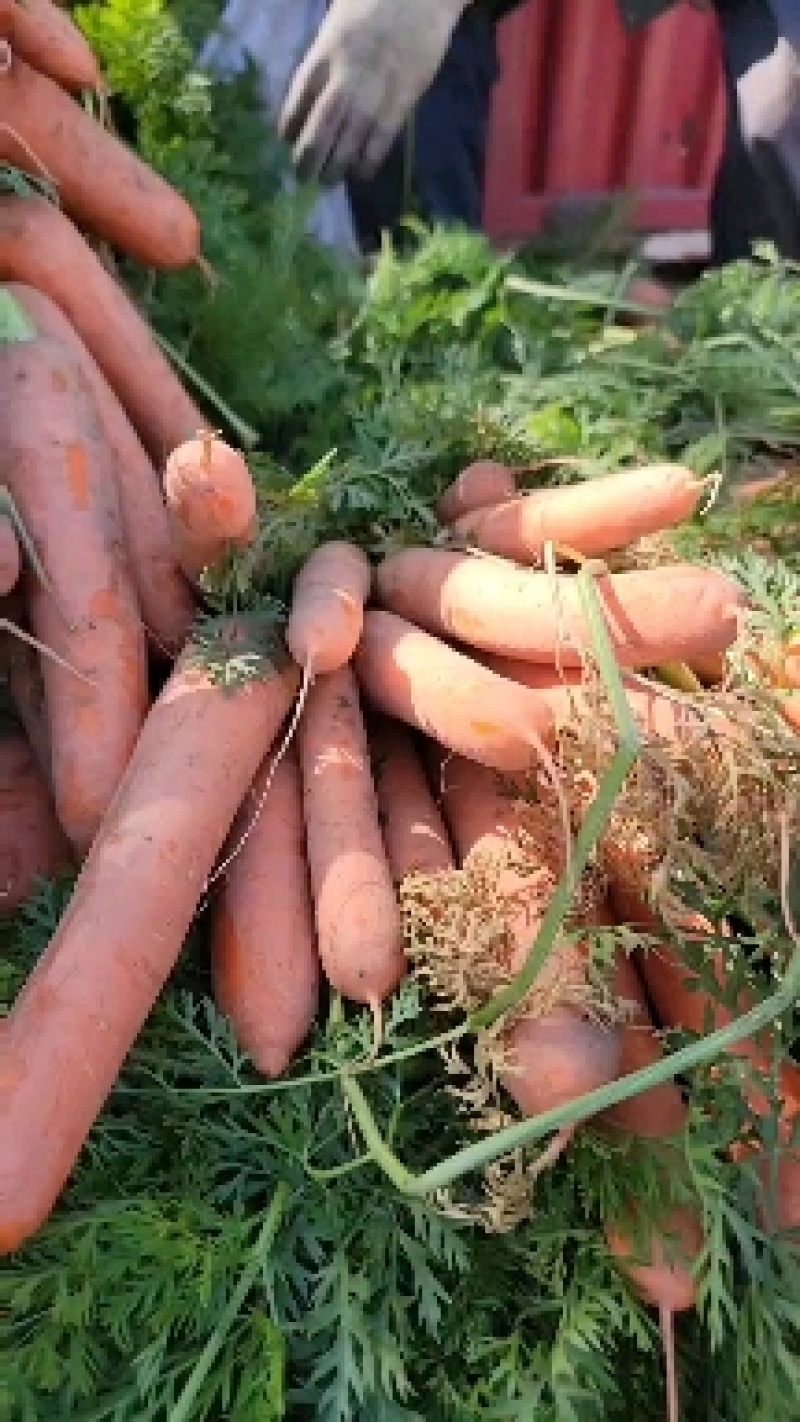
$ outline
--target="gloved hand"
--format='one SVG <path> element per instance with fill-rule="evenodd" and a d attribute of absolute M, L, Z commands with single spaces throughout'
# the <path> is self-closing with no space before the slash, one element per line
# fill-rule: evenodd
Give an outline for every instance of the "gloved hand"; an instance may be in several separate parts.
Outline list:
<path fill-rule="evenodd" d="M 416 102 L 432 82 L 445 56 L 454 28 L 470 0 L 333 0 L 315 41 L 295 73 L 283 106 L 279 124 L 280 134 L 292 144 L 295 164 L 301 173 L 333 184 L 349 172 L 368 178 L 378 169 Z"/>

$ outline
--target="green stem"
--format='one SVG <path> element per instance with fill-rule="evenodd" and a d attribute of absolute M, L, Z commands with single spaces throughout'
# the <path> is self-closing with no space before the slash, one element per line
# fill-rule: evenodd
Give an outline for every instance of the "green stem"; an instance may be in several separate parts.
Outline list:
<path fill-rule="evenodd" d="M 196 1401 L 227 1336 L 234 1324 L 263 1265 L 264 1257 L 271 1247 L 281 1222 L 288 1195 L 288 1186 L 282 1181 L 276 1190 L 253 1248 L 251 1257 L 183 1389 L 170 1413 L 170 1422 L 191 1422 Z"/>
<path fill-rule="evenodd" d="M 617 665 L 590 568 L 586 566 L 577 574 L 576 583 L 584 614 L 593 644 L 597 663 L 619 732 L 618 747 L 601 781 L 576 837 L 568 865 L 550 901 L 535 942 L 520 970 L 506 987 L 482 1008 L 473 1013 L 468 1022 L 469 1030 L 476 1031 L 490 1026 L 519 1003 L 535 981 L 554 946 L 585 869 L 610 817 L 616 800 L 639 753 L 640 741 Z"/>
<path fill-rule="evenodd" d="M 356 1081 L 346 1075 L 342 1080 L 343 1091 L 375 1162 L 402 1193 L 418 1197 L 429 1196 L 450 1186 L 465 1175 L 484 1168 L 503 1156 L 539 1140 L 545 1135 L 581 1121 L 710 1061 L 761 1031 L 792 1006 L 800 988 L 800 954 L 799 950 L 793 956 L 781 988 L 762 1003 L 727 1026 L 664 1058 L 655 1065 L 629 1074 L 568 1103 L 530 1119 L 519 1122 L 459 1151 L 444 1161 L 420 1174 L 411 1173 L 381 1138 L 363 1091 Z"/>
<path fill-rule="evenodd" d="M 173 363 L 223 418 L 245 449 L 251 450 L 258 444 L 259 438 L 258 432 L 241 418 L 234 411 L 170 341 L 158 332 L 154 332 L 155 339 Z"/>
<path fill-rule="evenodd" d="M 623 312 L 645 316 L 653 320 L 658 318 L 662 314 L 654 307 L 616 297 L 612 294 L 586 290 L 569 286 L 560 286 L 516 275 L 512 275 L 506 278 L 505 284 L 508 289 L 515 292 L 536 297 L 591 307 L 613 308 L 614 312 Z"/>

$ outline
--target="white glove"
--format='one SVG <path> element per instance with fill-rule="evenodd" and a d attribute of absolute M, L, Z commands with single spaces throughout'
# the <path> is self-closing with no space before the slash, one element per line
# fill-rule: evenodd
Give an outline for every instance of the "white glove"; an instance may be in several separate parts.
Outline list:
<path fill-rule="evenodd" d="M 280 115 L 280 133 L 292 144 L 295 163 L 300 171 L 330 184 L 338 181 L 348 172 L 367 178 L 376 172 L 418 100 L 432 82 L 444 59 L 455 25 L 471 0 L 334 0 L 316 39 L 295 73 Z"/>

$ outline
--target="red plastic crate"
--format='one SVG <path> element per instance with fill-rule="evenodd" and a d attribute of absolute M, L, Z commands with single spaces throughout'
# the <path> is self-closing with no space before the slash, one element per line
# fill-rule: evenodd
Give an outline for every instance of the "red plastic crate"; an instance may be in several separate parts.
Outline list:
<path fill-rule="evenodd" d="M 502 75 L 496 90 L 488 153 L 485 215 L 487 231 L 498 240 L 512 240 L 536 235 L 550 216 L 567 206 L 589 207 L 622 194 L 632 195 L 630 222 L 647 232 L 703 230 L 708 226 L 708 202 L 724 135 L 725 93 L 716 23 L 713 14 L 684 4 L 639 31 L 628 33 L 620 21 L 615 0 L 532 0 L 507 18 L 500 32 Z"/>

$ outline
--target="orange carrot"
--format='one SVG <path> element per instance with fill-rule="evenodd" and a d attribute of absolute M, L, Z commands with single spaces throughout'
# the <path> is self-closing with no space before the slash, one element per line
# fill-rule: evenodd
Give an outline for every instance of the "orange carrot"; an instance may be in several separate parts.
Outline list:
<path fill-rule="evenodd" d="M 160 649 L 172 655 L 179 651 L 188 635 L 194 615 L 194 599 L 176 563 L 168 517 L 158 477 L 124 410 L 83 341 L 62 311 L 49 297 L 31 287 L 10 283 L 6 288 L 31 319 L 39 334 L 58 340 L 73 355 L 95 401 L 105 435 L 116 458 L 116 473 L 125 537 L 136 590 L 146 626 Z"/>
<path fill-rule="evenodd" d="M 96 59 L 88 43 L 69 17 L 49 0 L 0 0 L 0 37 L 9 41 L 15 54 L 36 70 L 68 89 L 97 89 L 101 83 Z"/>
<path fill-rule="evenodd" d="M 445 490 L 437 503 L 437 515 L 440 523 L 448 524 L 475 511 L 501 503 L 512 498 L 516 494 L 517 488 L 514 472 L 503 464 L 490 460 L 481 460 L 467 466 Z"/>
<path fill-rule="evenodd" d="M 688 1113 L 683 1097 L 673 1081 L 667 1081 L 643 1091 L 638 1095 L 609 1108 L 598 1116 L 596 1124 L 640 1138 L 665 1138 L 678 1135 L 684 1130 Z M 624 1076 L 653 1065 L 662 1059 L 663 1053 L 654 1030 L 643 985 L 635 964 L 621 951 L 614 965 L 613 990 L 618 1000 L 627 1004 L 630 1014 L 620 1028 L 621 1046 L 620 1076 Z"/>
<path fill-rule="evenodd" d="M 519 569 L 500 559 L 422 548 L 409 549 L 386 558 L 376 571 L 378 596 L 384 607 L 440 636 L 453 637 L 478 648 L 531 661 L 577 665 L 590 646 L 574 578 Z M 710 568 L 677 565 L 598 577 L 595 585 L 605 613 L 611 642 L 622 665 L 636 669 L 673 661 L 691 663 L 692 652 L 712 653 L 725 650 L 736 637 L 744 595 L 733 580 Z"/>
<path fill-rule="evenodd" d="M 68 846 L 57 820 L 50 797 L 27 740 L 21 734 L 0 737 L 0 873 L 0 915 L 13 911 L 28 899 L 38 879 L 51 878 L 70 865 Z"/>
<path fill-rule="evenodd" d="M 65 915 L 47 949 L 0 1028 L 3 1091 L 0 1100 L 0 1254 L 13 1251 L 38 1230 L 50 1212 L 138 1034 L 175 963 L 209 875 L 241 800 L 290 706 L 299 679 L 291 664 L 240 688 L 221 683 L 196 651 L 183 657 L 149 715 L 121 788 L 88 856 Z"/>
<path fill-rule="evenodd" d="M 455 867 L 445 824 L 430 790 L 423 766 L 409 732 L 397 722 L 382 719 L 370 726 L 369 738 L 380 819 L 388 860 L 394 881 L 397 885 L 412 873 L 433 874 Z"/>
<path fill-rule="evenodd" d="M 444 746 L 479 763 L 510 773 L 528 770 L 535 759 L 540 742 L 552 743 L 555 725 L 548 692 L 535 693 L 500 678 L 486 668 L 404 620 L 387 612 L 371 611 L 365 615 L 363 636 L 353 663 L 365 696 L 384 712 L 423 731 Z"/>
<path fill-rule="evenodd" d="M 267 1077 L 279 1077 L 310 1030 L 317 1008 L 320 973 L 306 860 L 301 778 L 295 754 L 290 750 L 272 771 L 272 757 L 264 760 L 233 826 L 230 851 L 236 855 L 228 868 L 215 914 L 212 959 L 216 1001 L 221 1011 L 230 1018 L 239 1042 Z"/>
<path fill-rule="evenodd" d="M 49 788 L 52 784 L 52 772 L 50 738 L 47 720 L 44 685 L 39 654 L 31 645 L 9 631 L 0 630 L 0 675 L 4 677 L 13 708 L 36 758 L 41 774 Z M 24 602 L 18 588 L 13 597 L 4 599 L 0 606 L 0 616 L 13 625 L 22 626 L 25 616 Z"/>
<path fill-rule="evenodd" d="M 345 542 L 328 542 L 320 545 L 310 556 L 295 578 L 291 610 L 286 629 L 286 641 L 294 661 L 318 675 L 338 670 L 351 659 L 362 633 L 364 607 L 370 592 L 371 570 L 365 554 L 355 545 Z"/>
<path fill-rule="evenodd" d="M 559 721 L 567 719 L 574 704 L 574 693 L 585 684 L 583 671 L 576 667 L 560 668 L 539 663 L 526 662 L 508 657 L 485 653 L 476 658 L 498 675 L 522 685 L 548 693 L 554 713 Z M 639 679 L 633 681 L 623 673 L 623 682 L 626 696 L 639 729 L 649 738 L 654 737 L 677 741 L 696 717 L 691 702 L 677 700 L 660 692 L 658 686 Z"/>
<path fill-rule="evenodd" d="M 684 522 L 695 511 L 704 485 L 689 469 L 675 465 L 653 465 L 621 471 L 607 477 L 558 488 L 542 489 L 493 507 L 481 509 L 457 520 L 453 527 L 454 534 L 479 548 L 523 564 L 540 559 L 547 541 L 587 556 L 601 556 L 626 546 L 643 537 Z"/>
<path fill-rule="evenodd" d="M 0 512 L 0 598 L 8 595 L 18 582 L 22 569 L 22 562 L 20 549 L 15 530 L 11 520 L 5 515 Z"/>
<path fill-rule="evenodd" d="M 47 77 L 16 57 L 0 78 L 0 158 L 39 178 L 46 174 L 57 188 L 61 205 L 74 220 L 98 238 L 148 266 L 169 269 L 189 266 L 199 255 L 199 227 L 194 212 L 182 196 Z"/>
<path fill-rule="evenodd" d="M 256 494 L 250 473 L 244 457 L 210 432 L 203 431 L 179 446 L 168 458 L 164 476 L 164 489 L 179 561 L 188 577 L 196 578 L 205 570 L 219 565 L 231 551 L 243 549 L 252 542 L 257 531 Z"/>
<path fill-rule="evenodd" d="M 522 966 L 535 940 L 541 918 L 564 867 L 565 853 L 559 817 L 542 802 L 524 807 L 504 789 L 493 772 L 456 756 L 442 763 L 443 809 L 462 863 L 469 858 L 493 861 L 497 867 L 496 893 L 510 905 L 508 957 L 503 965 L 510 975 Z M 617 1030 L 585 1017 L 577 1006 L 557 1005 L 541 1016 L 523 1018 L 506 1034 L 511 1066 L 502 1081 L 525 1115 L 535 1115 L 574 1099 L 616 1078 L 619 1069 L 620 1042 Z M 567 970 L 572 981 L 582 972 L 583 949 L 569 951 L 569 961 L 557 951 L 542 971 L 541 983 Z M 535 839 L 535 848 L 524 851 L 526 863 L 519 862 L 521 828 Z M 571 1126 L 562 1134 L 564 1146 L 575 1130 Z"/>
<path fill-rule="evenodd" d="M 136 741 L 146 709 L 147 693 L 144 635 L 123 546 L 112 456 L 98 428 L 97 413 L 78 368 L 61 346 L 41 338 L 0 346 L 0 410 L 4 411 L 0 447 L 0 480 L 10 491 L 38 549 L 54 592 L 33 578 L 29 591 L 31 626 L 37 639 L 59 655 L 73 670 L 44 657 L 42 667 L 51 736 L 54 796 L 60 821 L 76 850 L 86 852 L 114 795 Z"/>
<path fill-rule="evenodd" d="M 356 684 L 349 667 L 319 678 L 310 691 L 299 730 L 308 853 L 320 956 L 327 978 L 335 990 L 356 1001 L 369 1004 L 377 1016 L 380 1002 L 396 987 L 405 970 L 399 910 L 382 837 L 366 739 Z"/>
<path fill-rule="evenodd" d="M 0 279 L 17 281 L 45 293 L 62 309 L 86 345 L 127 412 L 151 457 L 159 465 L 174 448 L 204 425 L 203 416 L 183 388 L 146 325 L 119 284 L 110 275 L 70 221 L 44 198 L 0 197 Z"/>

